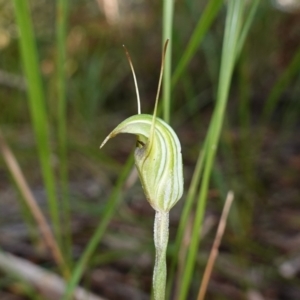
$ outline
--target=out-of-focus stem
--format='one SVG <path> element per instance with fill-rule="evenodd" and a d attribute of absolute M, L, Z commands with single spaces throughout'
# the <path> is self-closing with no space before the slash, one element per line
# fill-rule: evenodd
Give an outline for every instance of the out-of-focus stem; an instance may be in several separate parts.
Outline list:
<path fill-rule="evenodd" d="M 165 300 L 166 277 L 167 273 L 166 266 L 166 253 L 168 241 L 169 229 L 169 213 L 167 212 L 156 211 L 155 217 L 154 228 L 154 240 L 156 251 L 155 265 L 154 269 L 153 278 L 154 300 Z"/>

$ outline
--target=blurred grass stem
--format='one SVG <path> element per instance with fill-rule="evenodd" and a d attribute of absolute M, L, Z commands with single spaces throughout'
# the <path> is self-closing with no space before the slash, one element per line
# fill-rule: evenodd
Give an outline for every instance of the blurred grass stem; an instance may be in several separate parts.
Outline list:
<path fill-rule="evenodd" d="M 172 38 L 173 18 L 174 4 L 174 0 L 163 0 L 163 32 L 162 43 L 164 47 L 165 41 L 169 39 L 169 46 L 165 55 L 164 71 L 163 84 L 163 120 L 170 124 L 171 95 L 171 89 L 172 55 Z"/>
<path fill-rule="evenodd" d="M 69 197 L 68 178 L 67 148 L 67 143 L 66 112 L 66 73 L 65 69 L 66 61 L 66 34 L 67 28 L 68 6 L 68 0 L 57 0 L 57 27 L 56 31 L 57 47 L 57 87 L 58 109 L 58 133 L 59 155 L 60 161 L 59 165 L 60 177 L 60 181 L 62 193 L 62 219 L 64 226 L 63 228 L 65 237 L 63 246 L 64 248 L 64 253 L 70 262 L 71 256 L 71 232 L 70 209 Z"/>
<path fill-rule="evenodd" d="M 223 0 L 210 0 L 207 4 L 201 16 L 198 21 L 196 26 L 179 62 L 177 65 L 172 77 L 172 88 L 174 88 L 178 81 L 180 77 L 195 54 L 212 23 L 215 19 L 223 4 Z"/>
<path fill-rule="evenodd" d="M 54 229 L 55 236 L 60 246 L 61 244 L 61 230 L 58 205 L 55 188 L 54 174 L 51 168 L 51 151 L 47 115 L 45 105 L 45 98 L 44 94 L 41 74 L 39 68 L 38 56 L 34 39 L 33 27 L 31 21 L 28 1 L 18 0 L 14 0 L 16 20 L 18 26 L 20 47 L 21 53 L 25 76 L 27 80 L 28 89 L 29 105 L 38 151 L 42 172 L 47 194 L 50 214 Z"/>
<path fill-rule="evenodd" d="M 204 166 L 204 171 L 196 210 L 191 242 L 189 250 L 187 255 L 185 268 L 183 274 L 179 297 L 180 300 L 186 299 L 196 260 L 200 238 L 199 234 L 204 214 L 211 172 L 222 127 L 232 74 L 235 60 L 236 48 L 240 31 L 242 15 L 243 13 L 244 1 L 238 1 L 230 0 L 228 3 L 228 11 L 226 21 L 224 37 L 221 64 L 218 90 L 216 106 L 213 115 L 212 121 L 209 129 L 207 145 L 207 153 Z"/>

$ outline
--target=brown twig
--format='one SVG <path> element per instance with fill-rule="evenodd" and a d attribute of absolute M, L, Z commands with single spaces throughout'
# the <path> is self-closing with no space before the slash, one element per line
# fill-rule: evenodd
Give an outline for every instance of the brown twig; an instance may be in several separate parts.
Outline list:
<path fill-rule="evenodd" d="M 6 142 L 0 128 L 0 150 L 6 163 L 9 170 L 17 185 L 37 224 L 41 234 L 45 242 L 49 249 L 52 254 L 55 261 L 62 271 L 66 279 L 69 277 L 69 271 L 61 252 L 58 246 L 50 228 L 32 193 L 27 182 L 15 157 L 10 148 Z"/>
<path fill-rule="evenodd" d="M 226 223 L 228 215 L 232 202 L 234 198 L 233 192 L 229 191 L 227 195 L 227 196 L 221 217 L 219 224 L 214 242 L 212 247 L 202 280 L 199 290 L 198 296 L 197 300 L 202 300 L 204 299 L 208 284 L 212 271 L 213 267 L 219 251 L 219 246 L 226 227 Z"/>

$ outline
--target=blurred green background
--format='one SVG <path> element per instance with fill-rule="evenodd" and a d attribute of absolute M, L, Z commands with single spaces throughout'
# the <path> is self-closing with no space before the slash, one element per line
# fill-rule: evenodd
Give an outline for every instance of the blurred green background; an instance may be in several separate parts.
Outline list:
<path fill-rule="evenodd" d="M 121 121 L 137 112 L 135 91 L 131 73 L 122 45 L 125 44 L 130 53 L 138 81 L 141 98 L 142 112 L 152 114 L 160 70 L 162 42 L 162 1 L 70 0 L 65 15 L 67 27 L 61 27 L 65 56 L 60 57 L 57 6 L 56 1 L 28 0 L 37 52 L 38 68 L 41 74 L 42 101 L 45 111 L 37 114 L 38 122 L 33 122 L 28 97 L 28 86 L 19 47 L 19 33 L 13 1 L 0 0 L 0 127 L 3 135 L 10 146 L 40 207 L 49 219 L 53 216 L 47 205 L 52 174 L 56 187 L 52 197 L 56 197 L 63 228 L 57 229 L 63 240 L 73 239 L 64 246 L 71 266 L 78 260 L 97 226 L 109 209 L 107 205 L 122 169 L 135 143 L 134 137 L 123 135 L 111 141 L 100 151 L 99 146 L 108 133 Z M 188 299 L 195 299 L 227 192 L 231 189 L 235 195 L 235 201 L 208 289 L 207 299 L 300 299 L 300 199 L 300 101 L 300 1 L 260 1 L 243 47 L 236 62 L 217 157 L 214 164 L 202 232 L 202 236 Z M 219 1 L 177 0 L 174 7 L 172 47 L 172 77 L 170 122 L 181 141 L 184 165 L 185 187 L 189 186 L 199 152 L 207 132 L 216 99 L 227 5 Z M 81 285 L 108 299 L 150 299 L 153 256 L 152 227 L 154 212 L 145 200 L 141 187 L 134 173 L 120 187 L 112 214 L 103 236 L 84 273 Z M 42 267 L 56 272 L 56 266 L 39 236 L 31 214 L 17 188 L 4 160 L 0 156 L 0 246 L 2 250 L 27 259 Z M 0 279 L 0 299 L 45 299 L 16 277 L 2 269 Z M 195 50 L 177 78 L 179 63 L 185 55 L 187 46 L 208 4 L 215 5 L 215 17 L 206 11 L 206 17 L 211 19 L 203 33 L 198 34 Z M 169 261 L 174 254 L 174 242 L 185 196 L 171 212 Z M 39 157 L 41 149 L 50 154 L 46 162 L 52 171 L 47 192 Z M 190 232 L 187 228 L 184 241 L 188 249 Z M 246 1 L 245 19 L 253 1 Z M 65 108 L 60 108 L 60 98 L 66 98 Z M 176 300 L 176 283 L 171 290 Z M 41 145 L 37 145 L 39 131 Z M 189 218 L 191 224 L 193 218 L 193 210 Z M 43 136 L 44 125 L 48 136 Z"/>

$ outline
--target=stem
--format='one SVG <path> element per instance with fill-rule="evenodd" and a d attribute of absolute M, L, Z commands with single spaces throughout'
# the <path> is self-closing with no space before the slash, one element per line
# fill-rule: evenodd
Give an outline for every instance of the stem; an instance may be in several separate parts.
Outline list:
<path fill-rule="evenodd" d="M 156 251 L 155 265 L 154 268 L 153 278 L 154 300 L 165 300 L 166 277 L 167 273 L 166 266 L 166 253 L 168 241 L 169 229 L 169 212 L 156 211 L 155 217 L 154 228 L 154 240 Z"/>
<path fill-rule="evenodd" d="M 163 120 L 170 124 L 171 95 L 171 72 L 172 50 L 172 36 L 173 18 L 174 4 L 174 0 L 164 0 L 163 3 L 163 45 L 168 38 L 170 40 L 169 44 L 169 48 L 165 56 L 165 72 L 163 80 Z"/>

